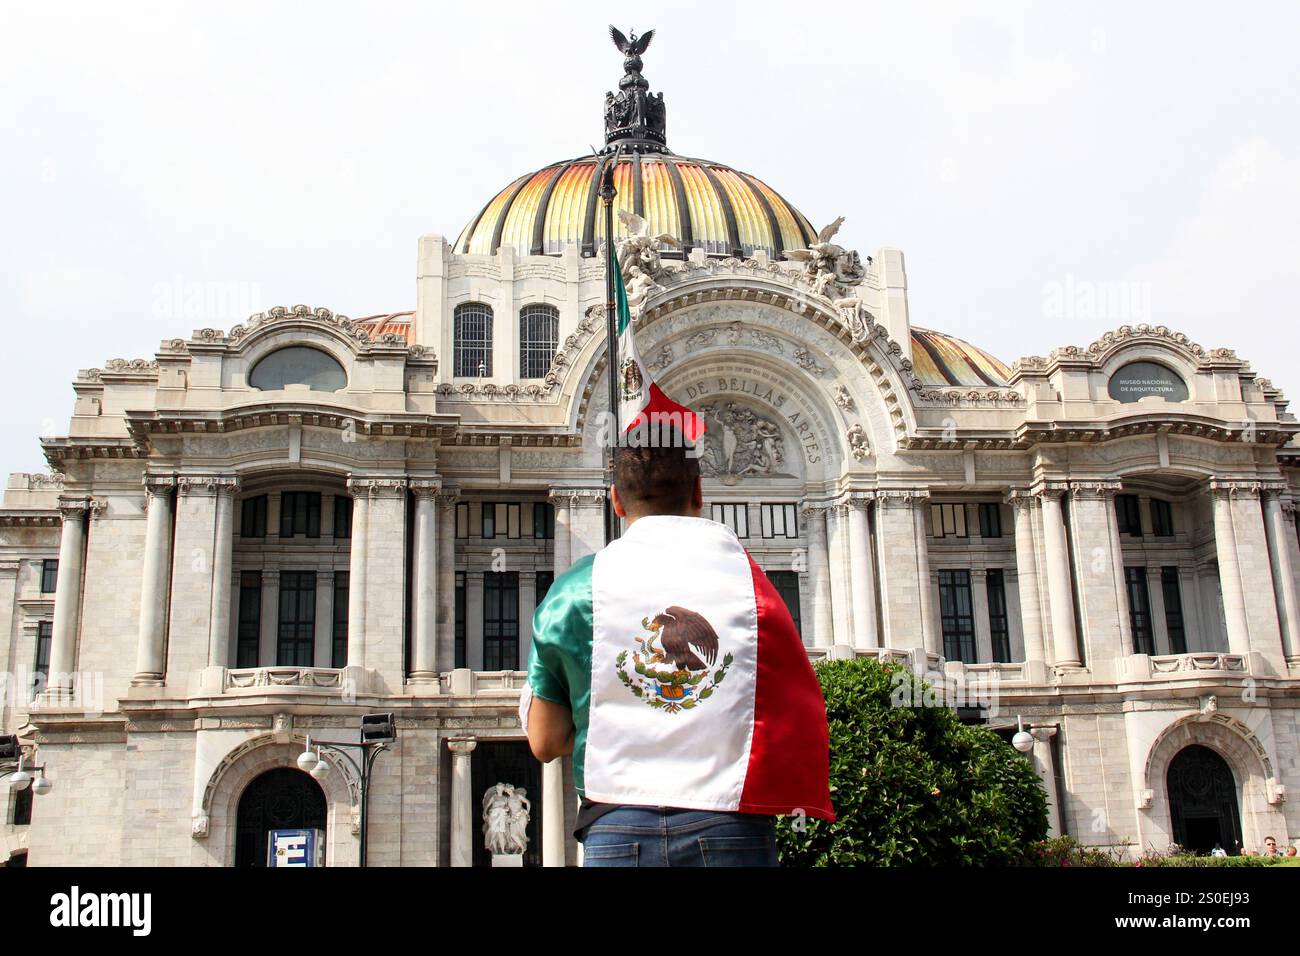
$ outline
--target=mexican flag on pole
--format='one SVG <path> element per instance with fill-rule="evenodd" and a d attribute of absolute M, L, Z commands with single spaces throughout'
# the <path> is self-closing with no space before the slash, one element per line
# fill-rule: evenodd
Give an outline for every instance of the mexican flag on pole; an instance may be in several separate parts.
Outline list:
<path fill-rule="evenodd" d="M 680 429 L 688 442 L 695 442 L 704 434 L 705 426 L 702 418 L 690 409 L 670 399 L 660 388 L 642 361 L 636 345 L 623 275 L 616 256 L 608 255 L 609 267 L 613 271 L 615 297 L 618 370 L 617 385 L 619 400 L 619 422 L 624 435 L 635 426 L 656 426 L 670 424 Z"/>

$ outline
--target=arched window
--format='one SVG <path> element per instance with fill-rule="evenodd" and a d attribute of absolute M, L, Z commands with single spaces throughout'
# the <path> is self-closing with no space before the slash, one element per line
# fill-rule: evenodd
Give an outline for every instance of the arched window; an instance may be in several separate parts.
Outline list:
<path fill-rule="evenodd" d="M 550 368 L 557 348 L 559 319 L 558 312 L 554 307 L 543 304 L 533 304 L 524 307 L 520 314 L 520 379 L 543 378 Z"/>
<path fill-rule="evenodd" d="M 454 377 L 490 377 L 492 373 L 492 333 L 493 313 L 491 307 L 481 303 L 465 303 L 456 307 L 454 315 Z"/>
<path fill-rule="evenodd" d="M 329 354 L 319 349 L 303 346 L 289 346 L 272 352 L 257 363 L 250 372 L 249 383 L 252 388 L 260 390 L 280 390 L 291 384 L 307 385 L 311 391 L 338 391 L 347 385 L 346 373 L 341 365 Z"/>

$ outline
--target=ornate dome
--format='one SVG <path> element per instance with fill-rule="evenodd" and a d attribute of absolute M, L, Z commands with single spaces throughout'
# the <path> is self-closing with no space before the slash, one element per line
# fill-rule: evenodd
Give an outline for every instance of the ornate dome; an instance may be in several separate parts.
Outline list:
<path fill-rule="evenodd" d="M 611 27 L 611 36 L 626 59 L 618 93 L 605 94 L 606 148 L 599 154 L 557 163 L 518 178 L 491 198 L 458 238 L 453 250 L 465 254 L 495 254 L 504 243 L 525 255 L 559 255 L 572 245 L 585 257 L 595 256 L 605 240 L 604 217 L 598 194 L 603 170 L 612 162 L 616 212 L 624 209 L 646 219 L 650 235 L 671 235 L 682 248 L 661 254 L 680 257 L 699 247 L 712 256 L 747 257 L 760 250 L 777 259 L 788 249 L 807 248 L 817 237 L 808 220 L 763 181 L 720 163 L 676 156 L 666 146 L 666 110 L 662 93 L 651 95 L 641 71 L 641 55 L 648 46 L 654 31 L 628 39 Z M 614 229 L 616 241 L 628 233 L 616 217 Z"/>

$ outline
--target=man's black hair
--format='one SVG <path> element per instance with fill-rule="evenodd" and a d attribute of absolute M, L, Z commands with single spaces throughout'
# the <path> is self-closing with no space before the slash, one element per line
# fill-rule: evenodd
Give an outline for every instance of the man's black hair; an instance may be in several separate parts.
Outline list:
<path fill-rule="evenodd" d="M 700 475 L 698 456 L 693 449 L 679 442 L 643 445 L 621 444 L 615 447 L 613 457 L 613 480 L 620 499 L 626 511 L 638 514 L 683 514 L 689 507 L 696 478 Z"/>

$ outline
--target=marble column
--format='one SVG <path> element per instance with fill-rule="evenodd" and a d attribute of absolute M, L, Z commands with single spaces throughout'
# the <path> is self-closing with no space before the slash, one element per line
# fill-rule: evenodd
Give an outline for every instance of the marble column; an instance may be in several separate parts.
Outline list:
<path fill-rule="evenodd" d="M 413 480 L 411 486 L 415 501 L 414 521 L 412 614 L 413 624 L 412 658 L 409 682 L 413 684 L 434 684 L 438 682 L 437 659 L 437 558 L 438 554 L 437 497 L 440 487 L 439 482 L 430 480 Z"/>
<path fill-rule="evenodd" d="M 848 530 L 850 557 L 850 583 L 852 598 L 853 628 L 853 646 L 859 649 L 871 649 L 879 646 L 876 615 L 875 571 L 872 556 L 867 509 L 871 499 L 864 495 L 852 495 L 848 503 Z"/>
<path fill-rule="evenodd" d="M 405 681 L 407 663 L 402 635 L 406 620 L 406 597 L 409 585 L 407 549 L 408 480 L 400 475 L 370 478 L 370 494 L 366 519 L 364 627 L 364 661 L 366 686 L 373 693 L 400 693 Z"/>
<path fill-rule="evenodd" d="M 570 537 L 570 559 L 574 561 L 600 550 L 605 545 L 604 516 L 605 492 L 603 488 L 582 488 L 573 490 L 570 505 L 569 525 Z"/>
<path fill-rule="evenodd" d="M 1122 656 L 1135 653 L 1135 643 L 1133 634 L 1131 610 L 1128 597 L 1127 581 L 1121 540 L 1118 527 L 1118 517 L 1115 506 L 1115 497 L 1121 486 L 1117 483 L 1102 483 L 1099 489 L 1099 497 L 1105 508 L 1107 528 L 1113 567 L 1115 598 Z M 1149 501 L 1139 511 L 1149 514 Z"/>
<path fill-rule="evenodd" d="M 1248 655 L 1250 651 L 1250 633 L 1245 607 L 1245 599 L 1238 555 L 1232 510 L 1232 497 L 1236 490 L 1234 483 L 1212 481 L 1215 541 L 1229 652 L 1235 654 Z"/>
<path fill-rule="evenodd" d="M 278 619 L 280 581 L 280 571 L 277 567 L 261 571 L 261 593 L 258 658 L 255 666 L 262 667 L 276 666 L 279 662 Z"/>
<path fill-rule="evenodd" d="M 1020 608 L 1020 619 L 1025 661 L 1045 661 L 1045 652 L 1036 550 L 1033 533 L 1033 504 L 1036 498 L 1023 491 L 1017 490 L 1007 494 L 1007 502 L 1011 505 L 1014 515 L 1014 531 L 1016 558 L 1017 590 Z"/>
<path fill-rule="evenodd" d="M 176 483 L 172 476 L 149 476 L 144 477 L 146 520 L 136 672 L 131 685 L 159 686 L 163 683 L 165 671 L 164 659 L 168 593 L 168 577 L 172 559 L 172 496 Z"/>
<path fill-rule="evenodd" d="M 1290 542 L 1295 535 L 1294 506 L 1289 496 L 1281 489 L 1266 489 L 1264 498 L 1265 528 L 1285 658 L 1290 662 L 1300 661 L 1300 602 L 1297 597 Z"/>
<path fill-rule="evenodd" d="M 72 692 L 73 672 L 75 667 L 80 613 L 81 583 L 84 558 L 86 523 L 91 504 L 90 498 L 60 497 L 59 504 L 62 520 L 58 573 L 48 672 L 47 695 L 53 699 Z"/>
<path fill-rule="evenodd" d="M 239 485 L 239 478 L 233 476 L 220 479 L 215 486 L 216 502 L 215 510 L 209 640 L 208 645 L 208 666 L 230 667 L 230 640 L 232 601 L 234 499 Z"/>
<path fill-rule="evenodd" d="M 1046 569 L 1055 667 L 1082 667 L 1078 646 L 1073 603 L 1073 591 L 1062 501 L 1066 489 L 1048 486 L 1040 494 L 1044 539 L 1044 562 Z"/>
<path fill-rule="evenodd" d="M 833 644 L 838 645 L 852 646 L 851 592 L 849 586 L 849 560 L 847 554 L 847 505 L 836 504 L 827 508 L 829 566 Z"/>
<path fill-rule="evenodd" d="M 328 668 L 332 666 L 333 624 L 334 580 L 335 571 L 331 568 L 319 569 L 316 574 L 315 629 L 312 660 L 315 668 Z"/>
<path fill-rule="evenodd" d="M 571 497 L 566 491 L 552 490 L 549 496 L 554 506 L 555 513 L 553 551 L 554 573 L 557 578 L 572 564 L 571 549 Z"/>
<path fill-rule="evenodd" d="M 439 672 L 452 670 L 455 665 L 455 654 L 456 506 L 458 498 L 457 490 L 444 488 L 438 497 L 440 534 L 438 540 L 439 551 L 438 562 L 438 624 L 436 668 Z"/>
<path fill-rule="evenodd" d="M 363 668 L 365 664 L 365 616 L 366 608 L 369 499 L 369 484 L 363 479 L 349 478 L 348 488 L 354 498 L 349 560 L 349 590 L 347 667 L 352 668 Z"/>
<path fill-rule="evenodd" d="M 1034 740 L 1034 745 L 1029 755 L 1032 765 L 1038 774 L 1046 791 L 1049 822 L 1048 836 L 1053 838 L 1061 836 L 1060 801 L 1056 783 L 1055 765 L 1051 748 L 1051 739 L 1057 732 L 1057 727 L 1034 727 L 1029 731 Z"/>
<path fill-rule="evenodd" d="M 543 867 L 563 867 L 565 863 L 565 851 L 566 839 L 564 815 L 563 758 L 556 758 L 543 764 L 542 785 L 542 849 Z"/>
<path fill-rule="evenodd" d="M 802 512 L 807 530 L 808 549 L 807 556 L 807 570 L 810 579 L 813 617 L 812 646 L 826 648 L 834 643 L 826 517 L 826 507 L 819 505 L 808 504 L 803 507 Z"/>
<path fill-rule="evenodd" d="M 470 867 L 473 863 L 473 842 L 477 830 L 474 819 L 475 800 L 472 792 L 471 755 L 477 744 L 474 738 L 452 738 L 447 741 L 452 757 L 450 836 L 450 866 L 455 867 Z"/>
<path fill-rule="evenodd" d="M 943 655 L 942 637 L 936 610 L 937 594 L 931 574 L 925 518 L 925 510 L 929 503 L 927 493 L 925 497 L 912 497 L 911 502 L 913 529 L 917 558 L 917 572 L 919 588 L 921 630 L 925 648 L 931 655 Z"/>
<path fill-rule="evenodd" d="M 983 568 L 972 568 L 970 572 L 972 608 L 975 644 L 975 663 L 988 663 L 994 661 L 989 613 L 987 578 L 987 570 Z"/>
<path fill-rule="evenodd" d="M 916 489 L 889 489 L 876 492 L 877 537 L 879 546 L 879 579 L 885 646 L 901 650 L 929 649 L 930 645 L 924 626 L 933 613 L 922 609 L 930 599 L 928 555 L 925 561 L 925 583 L 923 587 L 920 575 L 921 565 L 916 526 L 918 509 L 928 502 L 928 491 Z"/>

